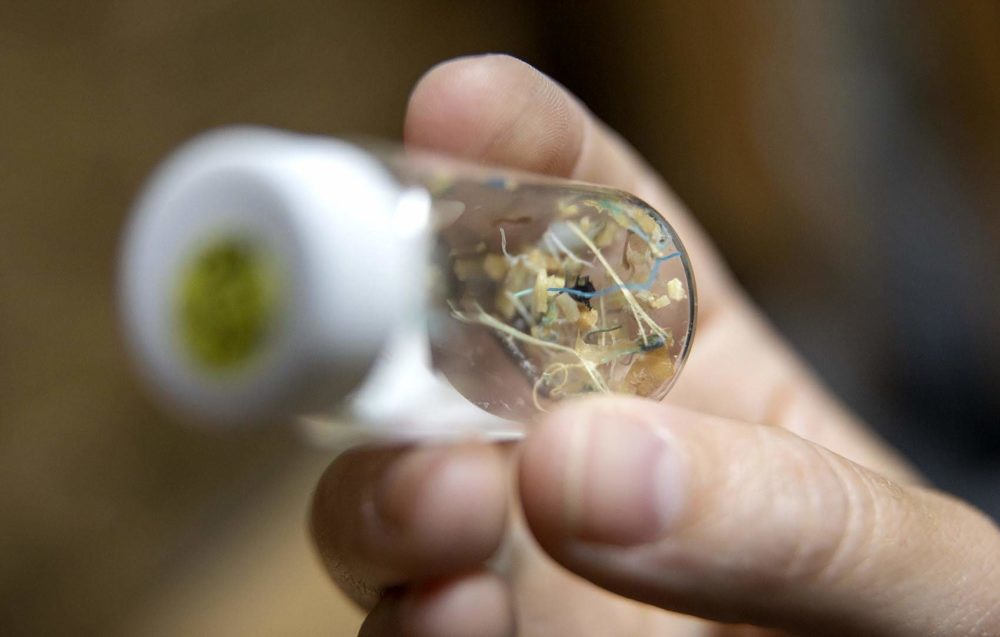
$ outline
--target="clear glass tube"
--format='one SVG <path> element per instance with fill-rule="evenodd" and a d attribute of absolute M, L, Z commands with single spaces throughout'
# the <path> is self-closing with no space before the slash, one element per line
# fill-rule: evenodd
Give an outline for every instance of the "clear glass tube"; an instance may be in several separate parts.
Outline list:
<path fill-rule="evenodd" d="M 137 203 L 124 245 L 121 279 L 126 326 L 142 370 L 165 402 L 211 420 L 238 422 L 309 413 L 312 431 L 395 437 L 479 433 L 495 436 L 516 435 L 519 428 L 558 401 L 587 394 L 616 392 L 661 399 L 677 379 L 691 345 L 696 316 L 696 293 L 690 261 L 678 237 L 660 214 L 632 195 L 614 189 L 472 164 L 377 144 L 363 145 L 256 129 L 229 129 L 211 133 L 181 149 L 153 179 Z"/>

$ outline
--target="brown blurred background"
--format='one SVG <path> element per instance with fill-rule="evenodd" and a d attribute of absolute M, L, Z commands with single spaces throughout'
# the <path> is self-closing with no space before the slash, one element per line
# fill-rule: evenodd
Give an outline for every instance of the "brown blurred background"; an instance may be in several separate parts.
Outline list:
<path fill-rule="evenodd" d="M 83 2 L 0 0 L 0 634 L 183 635 L 350 635 L 361 617 L 324 579 L 306 539 L 304 523 L 309 491 L 327 459 L 281 431 L 213 435 L 165 421 L 132 379 L 118 335 L 113 294 L 116 242 L 129 202 L 151 167 L 174 145 L 206 127 L 233 122 L 261 123 L 308 131 L 398 136 L 408 90 L 424 70 L 451 55 L 506 51 L 532 62 L 570 87 L 650 158 L 718 240 L 738 275 L 777 323 L 844 397 L 940 484 L 1000 516 L 1000 5 L 984 1 L 680 1 L 602 2 L 315 0 L 91 0 Z"/>

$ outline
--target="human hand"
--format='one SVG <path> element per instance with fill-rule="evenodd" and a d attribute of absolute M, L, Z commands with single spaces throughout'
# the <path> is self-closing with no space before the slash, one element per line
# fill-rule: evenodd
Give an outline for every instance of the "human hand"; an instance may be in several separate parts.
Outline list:
<path fill-rule="evenodd" d="M 357 602 L 370 609 L 362 635 L 490 636 L 515 634 L 528 635 L 771 635 L 755 626 L 803 635 L 1000 635 L 1000 532 L 984 515 L 957 500 L 920 486 L 912 471 L 828 395 L 738 288 L 701 230 L 638 156 L 560 87 L 525 64 L 503 55 L 451 61 L 432 70 L 419 82 L 408 105 L 406 143 L 490 163 L 610 185 L 637 194 L 666 216 L 689 248 L 699 287 L 700 312 L 697 341 L 683 373 L 664 404 L 622 397 L 603 397 L 570 402 L 548 416 L 518 449 L 474 445 L 355 450 L 336 459 L 318 485 L 313 512 L 314 538 L 335 581 Z M 518 477 L 513 497 L 509 488 L 512 466 Z"/>

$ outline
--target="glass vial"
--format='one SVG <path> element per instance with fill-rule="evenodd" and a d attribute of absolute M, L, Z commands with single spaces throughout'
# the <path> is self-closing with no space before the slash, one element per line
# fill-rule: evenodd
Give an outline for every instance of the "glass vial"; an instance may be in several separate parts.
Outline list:
<path fill-rule="evenodd" d="M 520 435 L 522 425 L 558 401 L 587 394 L 615 392 L 662 399 L 677 378 L 692 343 L 696 309 L 694 278 L 684 246 L 660 214 L 630 194 L 598 186 L 465 163 L 401 149 L 253 128 L 230 128 L 207 133 L 181 148 L 159 168 L 136 203 L 124 238 L 120 275 L 122 307 L 128 337 L 143 375 L 163 402 L 205 422 L 242 423 L 305 415 L 313 434 L 337 438 L 412 437 L 481 434 L 500 438 Z"/>

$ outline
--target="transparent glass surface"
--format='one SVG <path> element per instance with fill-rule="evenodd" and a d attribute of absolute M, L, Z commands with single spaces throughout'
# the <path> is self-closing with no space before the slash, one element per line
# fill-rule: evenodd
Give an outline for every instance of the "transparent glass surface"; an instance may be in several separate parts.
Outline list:
<path fill-rule="evenodd" d="M 495 415 L 521 421 L 563 399 L 594 393 L 621 393 L 659 399 L 667 393 L 680 372 L 690 347 L 695 322 L 696 294 L 689 258 L 672 228 L 659 213 L 631 194 L 587 184 L 481 168 L 412 153 L 389 162 L 404 181 L 421 184 L 433 196 L 433 256 L 428 275 L 431 311 L 427 320 L 434 364 L 464 397 Z"/>

